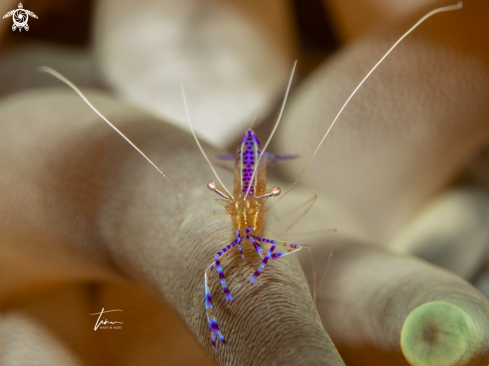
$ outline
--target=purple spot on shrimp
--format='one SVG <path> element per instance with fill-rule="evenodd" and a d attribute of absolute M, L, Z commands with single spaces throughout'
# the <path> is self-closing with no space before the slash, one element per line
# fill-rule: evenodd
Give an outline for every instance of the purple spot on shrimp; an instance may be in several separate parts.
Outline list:
<path fill-rule="evenodd" d="M 286 253 L 283 252 L 279 252 L 281 253 L 276 253 L 272 254 L 272 260 L 273 260 L 277 259 L 281 257 Z"/>
<path fill-rule="evenodd" d="M 211 331 L 215 332 L 219 332 L 220 330 L 218 325 L 216 321 L 212 320 L 214 321 L 211 321 L 210 327 Z"/>

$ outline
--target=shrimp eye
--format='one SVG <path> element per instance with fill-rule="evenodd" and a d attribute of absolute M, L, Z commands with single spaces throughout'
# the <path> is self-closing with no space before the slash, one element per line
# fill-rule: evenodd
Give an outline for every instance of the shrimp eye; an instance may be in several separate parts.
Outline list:
<path fill-rule="evenodd" d="M 272 196 L 279 196 L 281 193 L 281 191 L 280 187 L 276 186 L 272 188 Z"/>

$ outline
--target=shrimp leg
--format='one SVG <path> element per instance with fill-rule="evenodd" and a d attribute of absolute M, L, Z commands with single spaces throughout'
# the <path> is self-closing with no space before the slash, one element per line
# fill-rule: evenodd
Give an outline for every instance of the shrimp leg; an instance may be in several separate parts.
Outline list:
<path fill-rule="evenodd" d="M 224 248 L 219 252 L 215 256 L 215 265 L 216 266 L 212 265 L 207 268 L 211 271 L 216 267 L 218 272 L 222 288 L 226 298 L 228 304 L 232 303 L 233 301 L 230 291 L 226 284 L 224 274 L 220 262 L 220 257 L 224 255 L 227 251 L 236 245 L 238 245 L 241 253 L 241 246 L 240 244 L 242 240 L 241 236 L 239 231 L 236 231 L 237 239 Z"/>
<path fill-rule="evenodd" d="M 258 277 L 263 271 L 265 267 L 270 259 L 274 260 L 282 257 L 291 253 L 302 249 L 301 245 L 284 242 L 282 241 L 278 242 L 274 240 L 270 239 L 263 238 L 255 236 L 249 235 L 250 239 L 256 240 L 256 241 L 268 243 L 272 244 L 272 246 L 264 257 L 262 262 L 260 266 L 253 275 L 248 282 L 252 285 L 255 283 Z M 285 252 L 273 253 L 276 247 L 279 243 L 283 244 L 284 246 L 288 245 L 291 249 Z"/>
<path fill-rule="evenodd" d="M 213 310 L 209 285 L 209 277 L 211 268 L 215 265 L 213 262 L 205 271 L 204 277 L 205 287 L 205 299 L 206 315 L 211 334 L 211 341 L 214 349 L 216 349 L 216 341 L 215 337 L 216 333 L 221 342 L 226 346 L 226 342 L 220 330 Z"/>
<path fill-rule="evenodd" d="M 250 241 L 253 245 L 259 256 L 263 258 L 265 254 L 264 253 L 262 248 L 253 237 L 250 233 L 253 230 L 252 227 L 248 227 L 246 231 L 246 240 Z"/>
<path fill-rule="evenodd" d="M 241 243 L 242 239 L 239 231 L 236 233 L 237 239 L 232 242 L 215 255 L 215 260 L 205 271 L 204 277 L 205 291 L 205 299 L 206 315 L 211 334 L 211 339 L 214 349 L 216 345 L 215 334 L 224 345 L 226 342 L 220 331 L 212 306 L 212 301 L 210 291 L 209 280 L 210 272 L 215 268 L 217 268 L 222 288 L 226 297 L 226 301 L 230 304 L 233 300 L 230 292 L 225 282 L 225 279 L 220 262 L 220 258 L 226 254 L 228 250 L 237 245 L 240 247 L 240 253 L 241 251 Z"/>

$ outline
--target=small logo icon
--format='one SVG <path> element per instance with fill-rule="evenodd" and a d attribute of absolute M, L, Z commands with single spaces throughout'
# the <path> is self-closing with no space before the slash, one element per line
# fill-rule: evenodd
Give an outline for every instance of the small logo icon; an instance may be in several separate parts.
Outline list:
<path fill-rule="evenodd" d="M 24 28 L 27 32 L 29 29 L 29 27 L 27 23 L 28 21 L 29 16 L 31 16 L 37 19 L 37 15 L 30 11 L 25 9 L 23 9 L 23 5 L 19 2 L 18 9 L 13 10 L 8 12 L 7 14 L 3 16 L 4 19 L 11 16 L 13 17 L 13 23 L 12 30 L 14 31 L 18 28 L 20 33 L 22 28 Z"/>
<path fill-rule="evenodd" d="M 101 317 L 106 314 L 110 312 L 121 312 L 123 311 L 119 309 L 111 310 L 106 310 L 102 308 L 101 312 L 89 314 L 90 315 L 98 315 L 98 318 L 96 322 L 94 328 L 94 332 L 98 329 L 122 329 L 122 325 L 117 325 L 119 324 L 123 324 L 123 322 L 117 321 L 110 321 L 104 318 Z"/>

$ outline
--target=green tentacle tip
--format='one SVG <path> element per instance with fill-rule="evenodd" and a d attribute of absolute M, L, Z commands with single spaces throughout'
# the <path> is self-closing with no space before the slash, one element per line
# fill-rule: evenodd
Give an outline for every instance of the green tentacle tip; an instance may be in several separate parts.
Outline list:
<path fill-rule="evenodd" d="M 463 364 L 463 360 L 472 353 L 471 349 L 477 335 L 476 329 L 470 316 L 460 308 L 452 304 L 440 301 L 434 301 L 419 306 L 410 313 L 404 323 L 401 333 L 401 345 L 402 351 L 408 362 L 414 366 L 447 366 Z"/>

